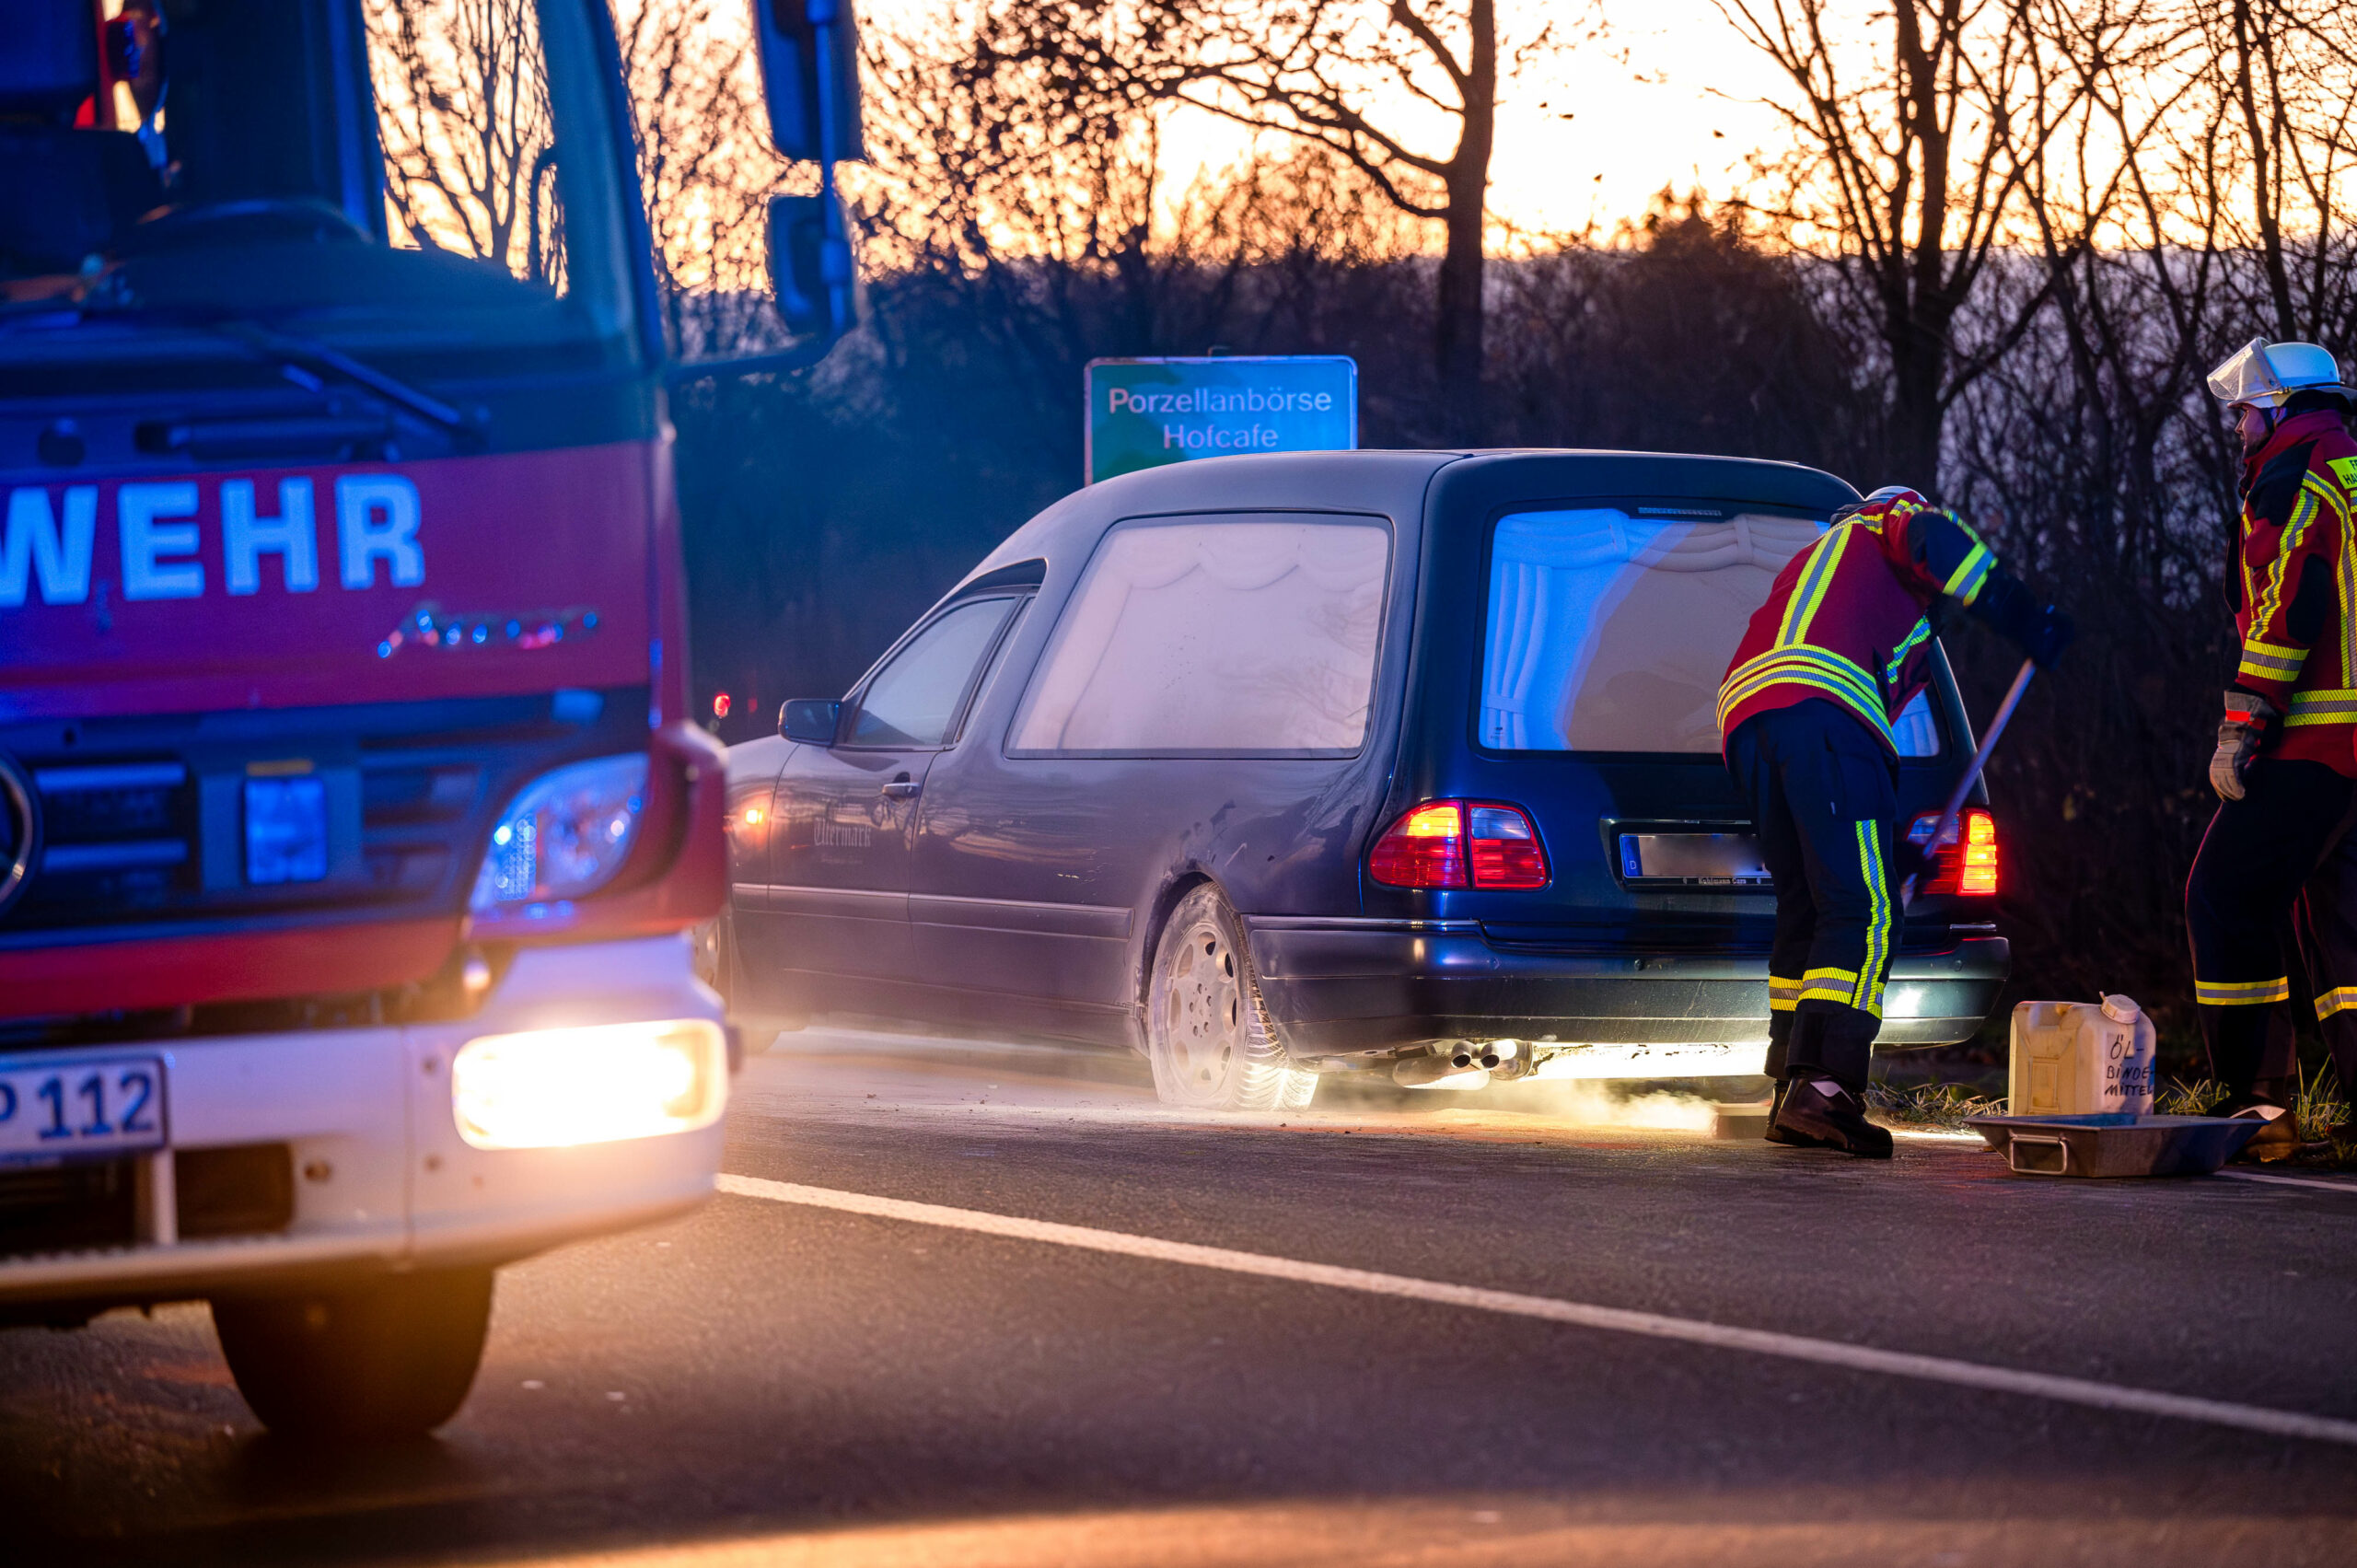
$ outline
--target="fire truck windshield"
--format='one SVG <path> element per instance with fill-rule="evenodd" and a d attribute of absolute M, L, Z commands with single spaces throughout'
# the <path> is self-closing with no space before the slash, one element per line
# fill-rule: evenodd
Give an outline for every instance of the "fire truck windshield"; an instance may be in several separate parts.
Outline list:
<path fill-rule="evenodd" d="M 320 354 L 286 354 L 285 344 L 317 344 L 352 366 L 378 366 L 398 401 L 401 377 L 494 377 L 627 366 L 635 354 L 624 205 L 631 160 L 584 0 L 31 0 L 56 25 L 35 28 L 0 91 L 0 373 L 18 394 L 67 365 L 103 388 L 107 365 L 150 377 L 159 357 L 188 370 L 218 359 L 223 377 L 320 370 Z"/>

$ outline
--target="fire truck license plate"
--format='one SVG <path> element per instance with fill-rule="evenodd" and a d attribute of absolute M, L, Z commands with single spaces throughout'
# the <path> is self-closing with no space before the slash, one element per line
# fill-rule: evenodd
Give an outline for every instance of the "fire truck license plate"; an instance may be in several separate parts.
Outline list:
<path fill-rule="evenodd" d="M 167 1140 L 165 1066 L 160 1057 L 126 1057 L 0 1069 L 0 1162 L 17 1163 L 122 1153 L 162 1147 Z"/>

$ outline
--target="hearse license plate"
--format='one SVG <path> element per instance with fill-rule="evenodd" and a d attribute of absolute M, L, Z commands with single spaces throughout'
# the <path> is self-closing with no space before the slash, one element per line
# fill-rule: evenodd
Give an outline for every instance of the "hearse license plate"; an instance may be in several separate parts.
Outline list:
<path fill-rule="evenodd" d="M 1626 880 L 1689 886 L 1767 887 L 1771 881 L 1753 835 L 1736 833 L 1622 833 L 1620 838 L 1623 877 Z"/>
<path fill-rule="evenodd" d="M 167 1138 L 165 1066 L 159 1057 L 124 1057 L 0 1069 L 0 1164 L 120 1154 L 163 1147 Z"/>

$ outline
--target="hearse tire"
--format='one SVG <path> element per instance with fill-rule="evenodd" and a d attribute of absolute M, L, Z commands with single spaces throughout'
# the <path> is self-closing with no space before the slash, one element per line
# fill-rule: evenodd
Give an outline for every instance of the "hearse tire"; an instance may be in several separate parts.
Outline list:
<path fill-rule="evenodd" d="M 480 1364 L 489 1324 L 493 1275 L 487 1268 L 394 1274 L 355 1287 L 262 1297 L 219 1299 L 211 1304 L 216 1334 L 242 1397 L 267 1427 L 283 1436 L 344 1445 L 387 1442 L 420 1436 L 452 1418 L 466 1397 Z"/>
<path fill-rule="evenodd" d="M 1263 1110 L 1282 1109 L 1295 1094 L 1305 1106 L 1315 1086 L 1315 1075 L 1291 1067 L 1262 1004 L 1240 920 L 1218 889 L 1206 883 L 1189 891 L 1172 912 L 1157 944 L 1146 1000 L 1148 1053 L 1158 1098 L 1166 1104 L 1200 1109 Z"/>

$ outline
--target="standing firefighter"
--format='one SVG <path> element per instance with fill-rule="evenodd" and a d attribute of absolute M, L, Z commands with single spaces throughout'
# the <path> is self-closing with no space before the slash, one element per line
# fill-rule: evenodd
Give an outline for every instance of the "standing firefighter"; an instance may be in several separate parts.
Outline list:
<path fill-rule="evenodd" d="M 2343 421 L 2351 397 L 2330 354 L 2315 344 L 2253 341 L 2210 375 L 2209 389 L 2235 413 L 2245 453 L 2238 526 L 2224 585 L 2242 645 L 2209 774 L 2222 803 L 2204 837 L 2186 889 L 2199 1016 L 2213 1074 L 2229 1093 L 2223 1111 L 2269 1122 L 2248 1147 L 2259 1158 L 2282 1157 L 2295 1143 L 2287 1108 L 2294 1086 L 2288 971 L 2280 932 L 2313 873 L 2340 836 L 2357 785 L 2357 638 L 2351 633 L 2357 556 L 2351 534 L 2357 449 Z M 2306 965 L 2344 1085 L 2357 1070 L 2346 1012 L 2357 1005 L 2357 948 L 2335 876 L 2312 885 L 2300 913 Z"/>
<path fill-rule="evenodd" d="M 1780 1082 L 1767 1137 L 1787 1144 L 1829 1146 L 1866 1157 L 1889 1157 L 1891 1136 L 1866 1120 L 1862 1098 L 1900 916 L 1896 752 L 1891 721 L 1928 680 L 1928 643 L 1957 604 L 2019 644 L 2040 667 L 2050 665 L 2073 635 L 2067 615 L 2038 604 L 1956 515 L 1895 485 L 1840 513 L 1813 547 L 1786 563 L 1740 643 L 1718 694 L 1726 762 L 1747 798 L 1778 900 L 1770 969 L 1771 1041 L 1766 1070 Z"/>

